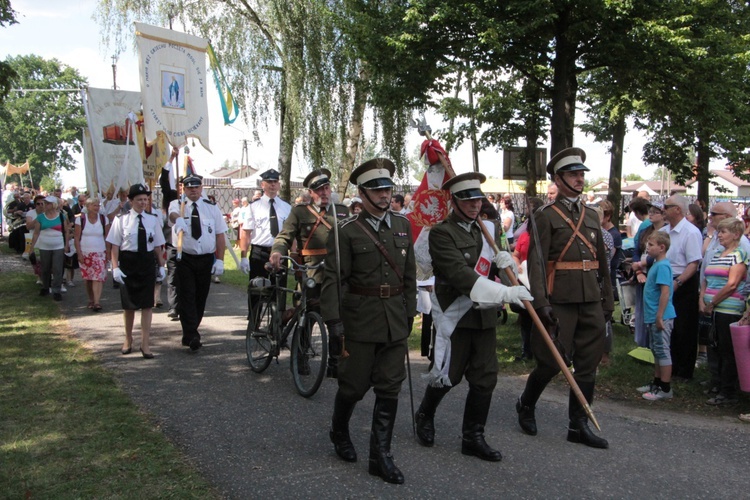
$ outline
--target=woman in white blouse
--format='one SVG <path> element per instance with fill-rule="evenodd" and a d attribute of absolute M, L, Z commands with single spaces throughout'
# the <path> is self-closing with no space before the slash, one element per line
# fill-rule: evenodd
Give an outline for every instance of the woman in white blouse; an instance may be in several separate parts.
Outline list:
<path fill-rule="evenodd" d="M 86 201 L 86 212 L 75 219 L 75 233 L 74 240 L 82 277 L 88 298 L 88 308 L 96 312 L 101 311 L 100 300 L 104 282 L 107 276 L 106 257 L 106 237 L 110 227 L 109 220 L 100 212 L 101 204 L 99 197 L 93 196 Z"/>

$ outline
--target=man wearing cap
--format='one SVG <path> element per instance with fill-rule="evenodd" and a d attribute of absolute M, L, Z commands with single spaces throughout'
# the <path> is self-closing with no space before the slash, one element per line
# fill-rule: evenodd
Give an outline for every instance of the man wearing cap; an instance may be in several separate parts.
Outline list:
<path fill-rule="evenodd" d="M 536 312 L 548 331 L 557 341 L 564 357 L 569 357 L 575 367 L 574 378 L 589 404 L 593 401 L 596 370 L 604 349 L 606 319 L 611 317 L 614 306 L 606 252 L 597 214 L 592 210 L 586 209 L 580 198 L 584 185 L 585 172 L 590 170 L 584 165 L 585 152 L 579 148 L 567 148 L 554 156 L 547 166 L 547 171 L 558 188 L 558 195 L 553 203 L 548 203 L 535 212 L 534 217 L 539 239 L 532 238 L 529 249 L 528 272 Z M 548 383 L 561 370 L 535 327 L 532 333 L 532 351 L 537 361 L 537 366 L 528 377 L 526 387 L 516 404 L 519 424 L 528 435 L 536 435 L 535 405 Z M 571 389 L 569 397 L 569 424 L 567 440 L 596 448 L 608 448 L 608 441 L 597 436 L 590 430 L 585 410 Z"/>
<path fill-rule="evenodd" d="M 436 409 L 445 394 L 465 376 L 470 386 L 465 404 L 462 430 L 462 453 L 488 461 L 500 461 L 502 457 L 500 452 L 490 447 L 485 441 L 484 430 L 497 380 L 496 333 L 497 307 L 506 302 L 513 302 L 522 306 L 522 300 L 534 300 L 524 286 L 507 287 L 488 278 L 492 244 L 484 239 L 479 218 L 484 196 L 480 186 L 486 178 L 482 173 L 464 173 L 447 180 L 441 188 L 452 192 L 452 210 L 446 219 L 432 228 L 429 234 L 429 248 L 435 279 L 434 291 L 432 295 L 433 315 L 437 329 L 434 358 L 435 364 L 431 373 L 431 380 L 416 415 L 418 441 L 425 446 L 434 446 L 434 417 Z M 509 253 L 501 251 L 492 258 L 500 268 L 513 267 L 513 260 Z"/>
<path fill-rule="evenodd" d="M 265 267 L 270 258 L 272 245 L 289 215 L 291 206 L 277 196 L 280 188 L 280 173 L 274 169 L 270 169 L 260 174 L 263 195 L 248 205 L 244 212 L 245 216 L 242 222 L 242 230 L 245 235 L 241 243 L 241 271 L 249 275 L 250 283 L 248 287 L 248 318 L 251 318 L 254 305 L 257 301 L 257 296 L 250 293 L 250 285 L 255 277 L 267 278 L 269 274 Z M 250 252 L 248 257 L 248 247 Z"/>
<path fill-rule="evenodd" d="M 338 369 L 338 386 L 329 436 L 339 457 L 348 462 L 357 461 L 357 455 L 349 435 L 349 421 L 356 404 L 372 386 L 376 396 L 370 438 L 369 473 L 380 477 L 390 483 L 403 484 L 404 476 L 394 463 L 390 448 L 401 385 L 406 376 L 405 361 L 411 322 L 416 313 L 416 271 L 410 224 L 406 218 L 389 210 L 395 166 L 389 159 L 377 158 L 362 164 L 351 173 L 350 182 L 357 185 L 364 210 L 339 224 L 339 248 L 331 231 L 327 244 L 328 256 L 339 252 L 340 269 L 336 268 L 337 259 L 327 257 L 321 299 L 321 309 L 331 337 L 340 340 L 341 352 Z M 339 275 L 342 296 L 339 298 Z"/>
<path fill-rule="evenodd" d="M 133 184 L 128 191 L 128 198 L 133 208 L 126 213 L 116 216 L 113 222 L 106 241 L 111 244 L 111 259 L 113 279 L 121 284 L 120 288 L 121 304 L 124 311 L 125 341 L 122 348 L 122 355 L 129 354 L 132 350 L 133 339 L 132 334 L 136 309 L 141 311 L 141 341 L 140 350 L 143 358 L 150 359 L 154 357 L 149 345 L 152 316 L 152 309 L 154 305 L 155 267 L 159 263 L 160 278 L 163 279 L 166 273 L 161 248 L 165 241 L 158 216 L 145 211 L 151 192 L 145 184 Z"/>
<path fill-rule="evenodd" d="M 310 202 L 297 204 L 292 209 L 281 230 L 274 240 L 270 260 L 273 267 L 277 269 L 281 266 L 281 256 L 289 253 L 295 240 L 297 244 L 297 253 L 306 265 L 316 265 L 327 257 L 326 243 L 335 221 L 333 215 L 334 210 L 338 219 L 344 219 L 349 216 L 346 206 L 331 203 L 330 171 L 326 169 L 320 169 L 312 172 L 304 179 L 303 186 L 309 190 Z M 309 276 L 315 279 L 316 288 L 308 291 L 308 299 L 319 298 L 324 275 L 324 268 L 308 271 Z M 329 355 L 328 362 L 328 376 L 336 377 L 337 358 Z"/>
<path fill-rule="evenodd" d="M 192 351 L 202 348 L 201 337 L 198 328 L 202 320 L 211 282 L 211 275 L 220 276 L 223 272 L 223 259 L 226 241 L 224 234 L 227 229 L 226 222 L 219 208 L 212 202 L 202 197 L 202 177 L 194 174 L 182 179 L 183 191 L 187 199 L 182 202 L 175 200 L 170 203 L 168 211 L 169 220 L 173 223 L 173 245 L 179 249 L 179 234 L 183 232 L 182 243 L 182 257 L 176 264 L 176 271 L 178 298 L 178 313 L 182 328 L 182 346 L 189 346 Z"/>

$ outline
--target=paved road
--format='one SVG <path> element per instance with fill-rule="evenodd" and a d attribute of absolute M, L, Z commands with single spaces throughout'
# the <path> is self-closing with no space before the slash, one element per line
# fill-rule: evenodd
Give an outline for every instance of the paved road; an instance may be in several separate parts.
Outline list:
<path fill-rule="evenodd" d="M 225 284 L 213 285 L 202 329 L 204 348 L 195 354 L 180 345 L 179 323 L 169 321 L 164 310 L 155 310 L 152 339 L 153 360 L 143 360 L 138 352 L 138 331 L 133 354 L 122 356 L 119 351 L 124 337 L 118 295 L 107 282 L 102 303 L 104 311 L 98 314 L 88 311 L 81 282 L 66 294 L 62 305 L 72 330 L 95 351 L 119 380 L 123 389 L 155 420 L 164 433 L 188 455 L 213 485 L 228 498 L 746 498 L 749 426 L 734 419 L 689 416 L 644 405 L 643 409 L 600 401 L 594 408 L 612 449 L 595 450 L 566 442 L 567 395 L 558 390 L 547 390 L 538 409 L 539 436 L 531 437 L 522 434 L 515 421 L 514 401 L 524 385 L 519 378 L 500 378 L 487 427 L 487 441 L 501 449 L 505 458 L 499 463 L 487 463 L 460 454 L 460 430 L 466 384 L 461 384 L 446 397 L 436 417 L 437 434 L 435 448 L 422 448 L 412 437 L 408 389 L 405 384 L 393 441 L 393 453 L 406 478 L 404 486 L 389 485 L 367 474 L 368 435 L 373 397 L 371 393 L 355 410 L 350 430 L 361 461 L 350 465 L 336 458 L 327 434 L 336 384 L 328 379 L 311 400 L 296 395 L 286 357 L 259 376 L 248 369 L 244 348 L 246 301 L 244 292 Z M 416 405 L 425 389 L 421 376 L 427 368 L 416 352 L 412 352 Z"/>

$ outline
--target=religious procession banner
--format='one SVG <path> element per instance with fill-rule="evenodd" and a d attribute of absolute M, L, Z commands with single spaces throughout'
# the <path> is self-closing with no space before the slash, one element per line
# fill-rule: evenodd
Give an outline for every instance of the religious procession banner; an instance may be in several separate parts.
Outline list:
<path fill-rule="evenodd" d="M 83 90 L 85 108 L 90 138 L 87 144 L 84 136 L 84 158 L 87 175 L 87 187 L 98 193 L 116 192 L 120 188 L 127 188 L 132 184 L 142 182 L 144 178 L 143 164 L 136 142 L 136 115 L 141 105 L 141 98 L 138 92 L 90 88 Z"/>
<path fill-rule="evenodd" d="M 145 137 L 149 143 L 156 139 L 157 131 L 162 131 L 171 145 L 177 147 L 185 146 L 189 137 L 197 139 L 205 149 L 209 151 L 209 125 L 208 121 L 206 56 L 208 43 L 206 39 L 184 33 L 135 22 L 136 36 L 139 58 L 141 91 L 143 106 Z"/>

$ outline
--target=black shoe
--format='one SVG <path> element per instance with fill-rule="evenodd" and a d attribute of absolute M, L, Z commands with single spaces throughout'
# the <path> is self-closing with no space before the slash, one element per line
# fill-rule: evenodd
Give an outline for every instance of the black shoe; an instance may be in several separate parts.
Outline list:
<path fill-rule="evenodd" d="M 516 404 L 516 410 L 518 414 L 518 422 L 523 431 L 527 434 L 533 436 L 537 435 L 537 427 L 535 417 L 535 408 L 526 406 L 523 405 L 520 397 L 519 397 Z"/>
<path fill-rule="evenodd" d="M 462 428 L 462 454 L 466 455 L 475 456 L 483 460 L 496 462 L 501 460 L 502 456 L 500 452 L 490 447 L 486 442 L 484 436 L 484 429 L 491 403 L 492 393 L 480 393 L 470 388 L 465 404 Z"/>
<path fill-rule="evenodd" d="M 490 447 L 486 442 L 483 433 L 483 425 L 480 429 L 478 425 L 476 425 L 466 431 L 465 429 L 462 441 L 462 454 L 470 456 L 475 456 L 486 461 L 496 462 L 502 460 L 501 452 Z"/>
<path fill-rule="evenodd" d="M 142 355 L 143 358 L 148 359 L 152 359 L 154 358 L 154 354 L 152 353 L 145 353 L 141 347 L 140 351 Z"/>
<path fill-rule="evenodd" d="M 586 420 L 581 419 L 577 421 L 571 421 L 568 430 L 567 441 L 575 443 L 579 443 L 593 448 L 604 449 L 608 449 L 608 441 L 595 435 L 588 426 Z"/>
<path fill-rule="evenodd" d="M 172 321 L 175 321 L 179 319 L 179 315 L 178 312 L 174 310 L 170 310 L 167 315 Z"/>
<path fill-rule="evenodd" d="M 62 299 L 62 297 L 61 293 L 53 293 L 53 300 L 57 301 L 61 301 Z"/>
<path fill-rule="evenodd" d="M 432 447 L 434 443 L 435 428 L 434 427 L 434 415 L 431 417 L 422 412 L 418 411 L 415 415 L 416 429 L 416 434 L 418 442 L 422 445 L 428 447 Z"/>
<path fill-rule="evenodd" d="M 41 288 L 39 294 L 41 296 L 48 296 L 49 294 L 50 293 L 48 288 Z"/>
<path fill-rule="evenodd" d="M 189 342 L 189 346 L 191 350 L 191 351 L 195 351 L 199 350 L 202 346 L 203 345 L 198 338 L 194 338 Z"/>

